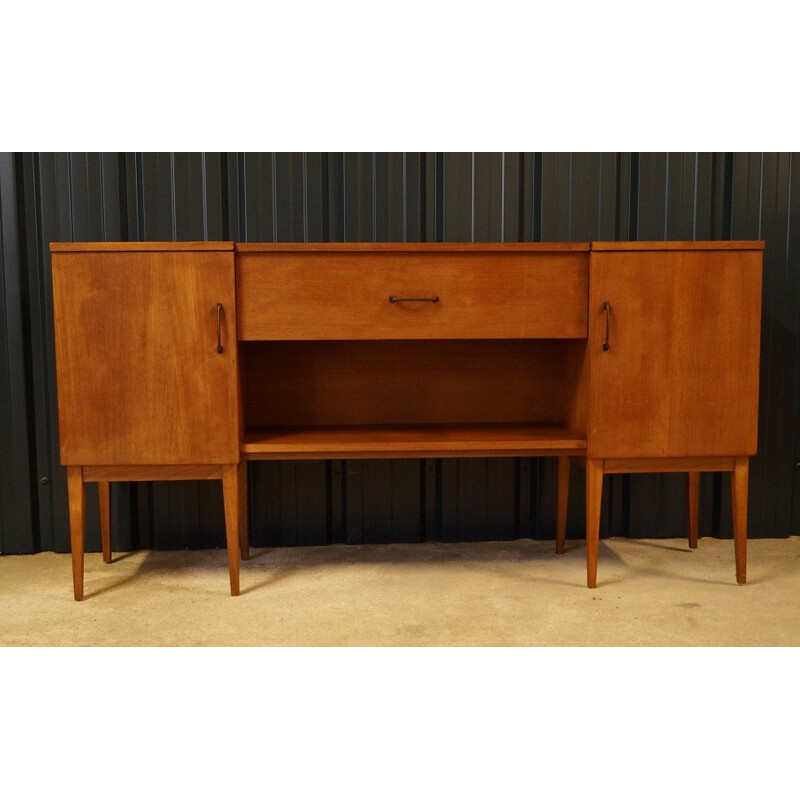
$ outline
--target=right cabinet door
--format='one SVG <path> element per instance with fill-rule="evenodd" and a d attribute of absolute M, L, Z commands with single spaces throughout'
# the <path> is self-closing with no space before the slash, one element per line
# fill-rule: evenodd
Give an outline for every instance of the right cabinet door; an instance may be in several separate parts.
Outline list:
<path fill-rule="evenodd" d="M 652 249 L 591 252 L 590 266 L 589 319 L 589 395 L 588 456 L 596 458 L 625 458 L 751 455 L 756 452 L 758 404 L 762 254 L 760 249 Z"/>

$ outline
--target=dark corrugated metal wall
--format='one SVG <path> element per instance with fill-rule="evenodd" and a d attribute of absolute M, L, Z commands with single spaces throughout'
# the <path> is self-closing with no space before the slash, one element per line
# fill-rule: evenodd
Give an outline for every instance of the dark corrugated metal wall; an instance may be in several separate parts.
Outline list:
<path fill-rule="evenodd" d="M 0 553 L 69 549 L 65 472 L 59 465 L 48 243 L 75 240 L 394 241 L 583 241 L 595 239 L 766 239 L 759 454 L 751 466 L 751 535 L 782 537 L 798 533 L 796 483 L 800 310 L 800 219 L 790 222 L 800 208 L 798 159 L 788 154 L 318 154 L 0 154 L 0 324 L 4 337 L 0 363 Z M 253 545 L 270 545 L 552 537 L 554 533 L 555 465 L 548 459 L 427 459 L 390 461 L 262 462 L 250 465 Z M 115 485 L 112 494 L 115 549 L 224 546 L 221 489 L 216 483 L 177 482 Z M 685 508 L 681 475 L 606 478 L 604 532 L 637 536 L 682 536 Z M 702 533 L 730 536 L 729 482 L 718 475 L 703 476 Z M 574 471 L 569 535 L 583 537 L 582 472 Z M 100 548 L 94 488 L 90 487 L 86 546 Z"/>
<path fill-rule="evenodd" d="M 13 160 L 10 154 L 0 153 L 0 293 L 0 429 L 0 552 L 30 552 L 38 548 L 33 521 L 29 427 L 29 388 L 26 381 L 25 357 L 30 350 L 24 334 L 27 327 L 23 308 L 25 292 L 21 282 L 22 274 L 17 236 L 18 226 L 15 205 Z"/>

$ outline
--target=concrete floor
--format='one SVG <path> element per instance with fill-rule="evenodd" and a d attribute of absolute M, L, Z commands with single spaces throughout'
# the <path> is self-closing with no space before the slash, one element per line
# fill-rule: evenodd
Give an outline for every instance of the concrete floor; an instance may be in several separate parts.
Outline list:
<path fill-rule="evenodd" d="M 268 645 L 285 646 L 477 645 L 482 646 L 684 645 L 797 646 L 800 642 L 800 537 L 785 539 L 758 539 L 748 542 L 748 585 L 735 584 L 732 541 L 702 539 L 698 551 L 690 551 L 684 540 L 603 540 L 600 545 L 598 588 L 585 588 L 585 549 L 582 542 L 567 542 L 568 553 L 556 557 L 552 542 L 531 541 L 449 544 L 340 546 L 259 550 L 242 566 L 241 597 L 229 597 L 225 551 L 161 552 L 145 551 L 116 555 L 111 565 L 104 565 L 99 554 L 86 555 L 86 600 L 72 600 L 70 556 L 51 553 L 0 557 L 0 646 Z"/>

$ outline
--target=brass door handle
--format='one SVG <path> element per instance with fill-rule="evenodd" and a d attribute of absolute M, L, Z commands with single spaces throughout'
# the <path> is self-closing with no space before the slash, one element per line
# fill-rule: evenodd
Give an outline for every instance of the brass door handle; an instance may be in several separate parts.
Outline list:
<path fill-rule="evenodd" d="M 605 336 L 605 340 L 602 346 L 602 351 L 608 351 L 610 346 L 609 342 L 610 334 L 610 317 L 611 309 L 609 301 L 604 301 L 602 307 L 605 313 L 606 329 Z"/>
<path fill-rule="evenodd" d="M 215 308 L 217 316 L 217 353 L 221 354 L 225 351 L 221 343 L 221 318 L 223 310 L 223 304 L 218 302 Z"/>

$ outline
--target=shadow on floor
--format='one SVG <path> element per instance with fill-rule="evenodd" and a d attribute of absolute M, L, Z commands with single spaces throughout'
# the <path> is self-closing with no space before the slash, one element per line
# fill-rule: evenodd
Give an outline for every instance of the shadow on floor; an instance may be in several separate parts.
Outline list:
<path fill-rule="evenodd" d="M 247 594 L 286 579 L 300 569 L 325 569 L 353 565 L 428 565 L 434 568 L 438 565 L 463 565 L 466 569 L 491 570 L 493 564 L 498 566 L 497 572 L 508 572 L 508 564 L 527 564 L 550 561 L 584 559 L 585 549 L 580 542 L 568 543 L 565 555 L 555 555 L 553 541 L 524 539 L 508 541 L 452 543 L 430 542 L 415 544 L 368 544 L 252 549 L 250 559 L 240 564 L 241 594 Z M 190 588 L 192 581 L 180 577 L 193 570 L 219 574 L 220 585 L 229 588 L 227 555 L 224 549 L 192 551 L 145 551 L 141 561 L 132 572 L 126 562 L 144 551 L 123 552 L 113 555 L 111 563 L 86 570 L 85 598 L 120 589 L 144 576 L 174 580 L 175 589 Z M 600 561 L 607 564 L 620 559 L 600 541 Z M 538 575 L 535 579 L 568 586 L 577 585 L 574 581 L 560 580 Z M 125 573 L 114 575 L 114 565 L 127 566 Z M 255 583 L 247 583 L 248 577 L 257 579 Z M 522 565 L 519 577 L 526 577 Z M 89 554 L 89 558 L 97 558 L 98 554 Z"/>
<path fill-rule="evenodd" d="M 413 565 L 418 566 L 459 565 L 467 572 L 501 573 L 513 578 L 566 586 L 586 586 L 577 576 L 584 577 L 585 545 L 581 540 L 568 540 L 565 555 L 554 554 L 554 541 L 522 539 L 513 541 L 401 544 L 365 544 L 251 549 L 251 558 L 240 565 L 241 594 L 245 595 L 286 580 L 299 570 L 325 570 L 354 565 Z M 115 554 L 110 565 L 93 565 L 86 571 L 85 598 L 116 591 L 146 575 L 161 580 L 177 591 L 197 591 L 196 575 L 199 571 L 224 593 L 229 591 L 227 556 L 225 549 L 191 551 L 136 551 Z M 695 551 L 667 541 L 611 538 L 600 542 L 598 564 L 598 589 L 625 582 L 626 560 L 618 546 L 685 553 L 689 559 Z M 712 579 L 682 572 L 670 560 L 669 565 L 639 564 L 631 568 L 637 578 L 663 578 L 693 583 L 731 585 L 734 579 Z M 749 584 L 756 584 L 800 573 L 800 555 L 772 563 L 761 572 L 751 559 Z M 570 567 L 569 579 L 556 567 L 559 563 Z M 542 563 L 543 570 L 532 576 L 530 566 Z M 128 562 L 136 556 L 142 559 L 136 566 Z M 733 550 L 731 541 L 730 566 L 733 573 Z M 90 554 L 88 558 L 99 558 L 99 554 Z"/>

